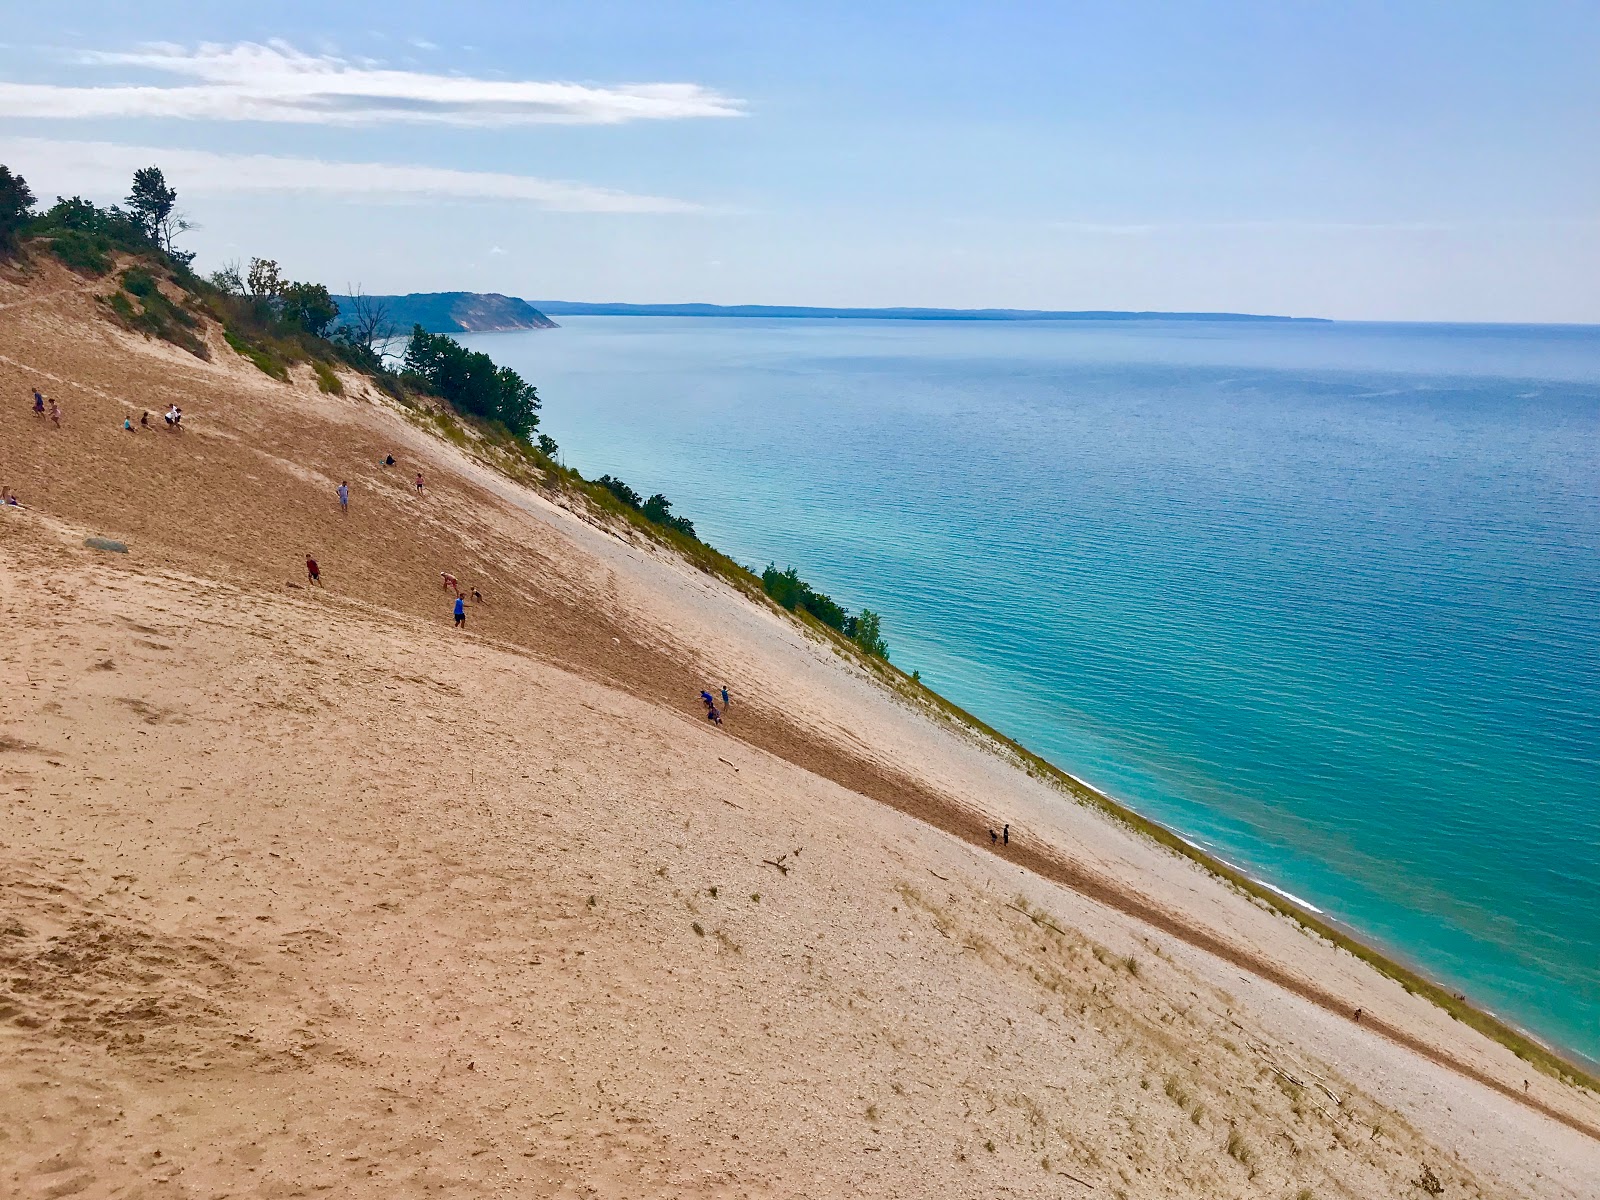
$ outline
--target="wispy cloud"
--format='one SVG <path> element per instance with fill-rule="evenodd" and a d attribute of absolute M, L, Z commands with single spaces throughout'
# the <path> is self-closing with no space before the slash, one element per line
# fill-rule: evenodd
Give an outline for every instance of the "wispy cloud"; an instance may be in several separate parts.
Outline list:
<path fill-rule="evenodd" d="M 742 116 L 743 102 L 693 83 L 649 83 L 602 86 L 565 82 L 499 80 L 389 68 L 370 60 L 305 53 L 282 41 L 266 43 L 204 44 L 195 49 L 163 43 L 125 52 L 91 52 L 80 57 L 85 64 L 143 69 L 193 82 L 88 86 L 0 82 L 0 116 L 69 119 L 132 117 L 350 125 L 404 122 L 484 127 L 532 124 L 615 124 L 633 121 Z"/>
<path fill-rule="evenodd" d="M 90 141 L 70 141 L 22 137 L 0 137 L 0 158 L 28 178 L 40 196 L 56 191 L 115 197 L 127 189 L 133 170 L 155 163 L 181 194 L 236 192 L 306 192 L 349 197 L 397 199 L 445 198 L 524 202 L 551 211 L 631 214 L 707 212 L 711 210 L 691 202 L 521 175 L 402 164 L 334 162 L 320 159 L 248 154 L 229 154 Z"/>

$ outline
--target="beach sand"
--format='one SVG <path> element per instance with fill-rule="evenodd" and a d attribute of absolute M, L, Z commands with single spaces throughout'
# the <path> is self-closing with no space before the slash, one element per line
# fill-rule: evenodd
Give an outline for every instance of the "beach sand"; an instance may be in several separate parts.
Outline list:
<path fill-rule="evenodd" d="M 609 529 L 432 437 L 353 375 L 343 398 L 320 393 L 303 366 L 290 386 L 270 380 L 211 336 L 212 362 L 118 330 L 98 316 L 94 283 L 46 264 L 0 280 L 0 477 L 28 507 L 0 513 L 0 798 L 0 1194 L 14 1196 L 1289 1196 L 1490 1196 L 1600 1195 L 1600 1099 L 1557 1082 L 1199 867 L 1060 793 L 949 723 L 888 691 L 823 641 L 625 528 Z M 122 432 L 123 413 L 183 406 L 187 431 Z M 485 594 L 455 632 L 440 571 Z M 734 697 L 722 729 L 702 718 L 699 688 L 727 683 Z M 61 430 L 27 411 L 32 385 L 64 403 Z M 126 542 L 126 555 L 86 548 L 88 535 Z M 1012 844 L 991 849 L 986 829 L 1008 823 Z M 324 587 L 306 584 L 306 554 L 319 559 Z"/>

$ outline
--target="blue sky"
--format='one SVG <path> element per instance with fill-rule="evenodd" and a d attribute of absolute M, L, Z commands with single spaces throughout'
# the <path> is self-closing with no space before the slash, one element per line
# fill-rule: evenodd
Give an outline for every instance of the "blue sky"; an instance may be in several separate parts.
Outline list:
<path fill-rule="evenodd" d="M 187 239 L 206 266 L 253 255 L 276 257 L 289 275 L 375 291 L 469 289 L 560 299 L 1262 311 L 1370 319 L 1600 322 L 1600 12 L 1596 3 L 898 3 L 777 3 L 301 4 L 267 6 L 78 4 L 12 11 L 0 50 L 0 156 L 47 197 L 65 191 L 115 199 L 144 160 L 162 164 L 198 227 Z"/>

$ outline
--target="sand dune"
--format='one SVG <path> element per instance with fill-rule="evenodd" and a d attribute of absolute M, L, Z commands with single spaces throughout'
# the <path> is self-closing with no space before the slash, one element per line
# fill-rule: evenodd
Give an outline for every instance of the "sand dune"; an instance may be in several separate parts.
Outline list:
<path fill-rule="evenodd" d="M 623 530 L 607 530 L 432 437 L 350 376 L 345 398 L 273 382 L 212 337 L 211 363 L 100 321 L 91 283 L 42 264 L 0 282 L 0 477 L 28 507 L 0 513 L 0 797 L 0 1109 L 0 1194 L 24 1196 L 1316 1196 L 1591 1196 L 1600 1194 L 1600 1099 L 1552 1080 L 1248 897 L 1060 793 L 888 691 L 787 620 Z M 448 570 L 487 597 L 454 632 L 438 573 Z M 182 404 L 188 431 L 123 433 L 122 415 Z M 698 688 L 727 682 L 735 700 L 720 731 L 699 717 Z M 27 411 L 33 384 L 65 405 L 59 431 Z M 1009 821 L 1014 843 L 991 851 L 984 830 Z M 86 548 L 90 534 L 126 542 L 125 556 Z M 306 585 L 305 554 L 320 560 L 325 588 Z M 351 481 L 348 516 L 332 491 Z"/>

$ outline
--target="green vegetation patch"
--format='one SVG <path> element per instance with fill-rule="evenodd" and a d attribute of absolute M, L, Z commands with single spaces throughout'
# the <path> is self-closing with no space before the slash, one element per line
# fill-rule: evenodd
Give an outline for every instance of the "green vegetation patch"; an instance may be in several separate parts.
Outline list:
<path fill-rule="evenodd" d="M 83 232 L 69 230 L 55 233 L 48 242 L 52 254 L 71 270 L 84 275 L 97 276 L 106 274 L 112 268 L 111 247 L 107 239 Z"/>
<path fill-rule="evenodd" d="M 115 318 L 125 328 L 170 342 L 203 359 L 210 359 L 209 347 L 195 331 L 199 325 L 198 318 L 183 307 L 172 302 L 162 291 L 156 278 L 148 270 L 138 267 L 129 267 L 120 276 L 121 289 L 103 299 Z"/>
<path fill-rule="evenodd" d="M 224 336 L 229 346 L 237 353 L 246 358 L 265 374 L 283 382 L 288 382 L 289 376 L 287 365 L 269 350 L 251 344 L 238 335 L 231 329 L 225 329 Z"/>
<path fill-rule="evenodd" d="M 342 382 L 334 371 L 325 363 L 321 361 L 313 361 L 313 368 L 316 375 L 319 391 L 327 394 L 344 395 L 344 387 Z"/>

